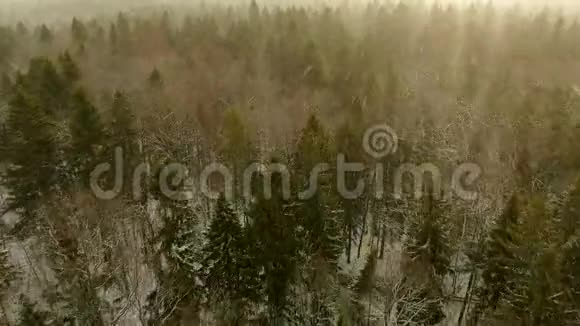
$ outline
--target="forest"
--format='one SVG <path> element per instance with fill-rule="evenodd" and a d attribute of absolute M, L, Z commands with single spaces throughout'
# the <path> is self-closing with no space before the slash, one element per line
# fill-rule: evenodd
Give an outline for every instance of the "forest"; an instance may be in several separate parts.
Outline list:
<path fill-rule="evenodd" d="M 503 326 L 580 326 L 580 153 L 575 151 L 580 132 L 580 22 L 572 15 L 551 8 L 532 10 L 490 2 L 456 4 L 382 0 L 373 2 L 283 6 L 249 0 L 243 4 L 155 5 L 103 14 L 72 16 L 52 21 L 0 19 L 0 326 L 76 325 L 178 325 Z M 376 156 L 364 145 L 370 130 L 387 125 L 390 139 L 373 139 L 371 144 L 387 152 Z M 478 172 L 463 179 L 455 178 L 459 167 L 467 165 Z M 362 182 L 366 185 L 357 196 L 345 196 L 342 188 L 358 189 Z M 359 164 L 345 173 L 336 160 Z M 453 193 L 457 186 L 476 195 L 468 198 Z M 420 172 L 401 174 L 401 167 L 412 166 Z M 246 190 L 247 172 L 252 165 L 256 168 Z M 316 189 L 308 196 L 299 195 L 307 187 Z M 105 197 L 94 189 L 115 190 Z"/>

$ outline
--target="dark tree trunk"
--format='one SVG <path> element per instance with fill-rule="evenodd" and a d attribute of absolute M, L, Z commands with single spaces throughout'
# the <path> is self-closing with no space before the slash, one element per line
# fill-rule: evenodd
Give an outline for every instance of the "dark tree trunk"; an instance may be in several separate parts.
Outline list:
<path fill-rule="evenodd" d="M 383 223 L 381 234 L 380 245 L 380 254 L 379 259 L 383 259 L 384 257 L 384 252 L 386 237 L 386 227 Z"/>
<path fill-rule="evenodd" d="M 474 271 L 473 271 L 470 276 L 467 289 L 464 298 L 462 308 L 460 312 L 457 324 L 457 326 L 461 326 L 463 321 L 466 310 L 467 310 L 467 306 L 470 304 L 471 298 L 472 289 L 475 282 L 475 276 L 476 272 Z"/>
<path fill-rule="evenodd" d="M 352 224 L 349 224 L 348 226 L 347 235 L 348 239 L 347 244 L 347 262 L 349 265 L 351 261 L 351 257 L 352 239 Z"/>
<path fill-rule="evenodd" d="M 366 216 L 363 217 L 363 222 L 359 240 L 357 252 L 357 258 L 360 258 L 361 254 L 361 250 L 364 237 L 366 229 Z"/>

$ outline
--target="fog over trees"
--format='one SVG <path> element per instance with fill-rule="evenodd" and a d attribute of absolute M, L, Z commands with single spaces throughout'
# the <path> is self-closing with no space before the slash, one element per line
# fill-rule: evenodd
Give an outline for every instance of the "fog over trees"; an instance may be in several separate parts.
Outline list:
<path fill-rule="evenodd" d="M 62 325 L 345 325 L 570 326 L 580 324 L 580 155 L 577 150 L 580 133 L 580 27 L 570 3 L 564 1 L 516 6 L 502 2 L 356 1 L 263 3 L 256 1 L 30 1 L 0 0 L 0 325 L 19 326 Z"/>

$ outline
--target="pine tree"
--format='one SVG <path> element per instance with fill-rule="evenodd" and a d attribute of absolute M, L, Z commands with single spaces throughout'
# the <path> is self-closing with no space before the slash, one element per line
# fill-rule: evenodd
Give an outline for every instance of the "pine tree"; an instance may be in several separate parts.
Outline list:
<path fill-rule="evenodd" d="M 59 56 L 59 61 L 60 67 L 62 74 L 69 85 L 71 85 L 79 80 L 81 76 L 80 69 L 74 61 L 68 52 L 69 51 L 65 51 L 62 55 Z"/>
<path fill-rule="evenodd" d="M 355 104 L 352 109 L 353 118 L 351 122 L 344 124 L 337 132 L 336 141 L 337 153 L 344 155 L 346 162 L 364 162 L 360 143 L 361 137 L 357 128 L 361 126 L 360 114 L 362 108 L 358 108 Z M 340 206 L 343 211 L 343 217 L 344 237 L 346 240 L 346 245 L 347 263 L 350 263 L 351 259 L 352 244 L 365 216 L 362 216 L 364 209 L 364 195 L 357 198 L 345 198 L 344 194 L 337 193 L 340 202 Z M 364 171 L 360 172 L 351 172 L 345 175 L 345 185 L 349 191 L 353 191 L 357 186 L 359 181 L 364 179 Z"/>
<path fill-rule="evenodd" d="M 88 32 L 86 26 L 79 20 L 77 18 L 73 18 L 73 20 L 71 24 L 71 33 L 73 41 L 79 46 L 83 45 L 87 40 L 88 36 Z"/>
<path fill-rule="evenodd" d="M 135 124 L 135 116 L 131 108 L 131 104 L 127 96 L 122 91 L 116 91 L 113 97 L 113 101 L 110 113 L 110 134 L 113 144 L 117 146 L 122 146 L 128 155 L 136 155 L 136 142 L 137 132 Z"/>
<path fill-rule="evenodd" d="M 278 324 L 285 320 L 285 314 L 289 304 L 288 299 L 291 284 L 298 261 L 298 239 L 296 238 L 297 224 L 290 209 L 290 203 L 283 195 L 282 176 L 278 173 L 274 173 L 271 178 L 272 198 L 266 198 L 262 191 L 250 209 L 249 214 L 251 220 L 249 228 L 249 238 L 252 242 L 251 255 L 254 265 L 259 270 L 263 270 L 264 286 L 264 294 L 269 310 L 270 324 Z"/>
<path fill-rule="evenodd" d="M 127 49 L 130 44 L 129 45 L 131 34 L 131 28 L 129 20 L 126 14 L 122 12 L 118 14 L 117 18 L 116 25 L 118 40 L 123 48 Z"/>
<path fill-rule="evenodd" d="M 119 43 L 118 39 L 118 35 L 116 26 L 113 22 L 110 26 L 109 31 L 109 40 L 111 49 L 113 54 L 118 52 L 118 47 L 119 47 L 118 43 Z"/>
<path fill-rule="evenodd" d="M 6 158 L 11 164 L 6 173 L 6 185 L 10 192 L 9 203 L 9 209 L 15 209 L 19 208 L 29 211 L 42 196 L 51 193 L 57 183 L 56 179 L 58 162 L 56 141 L 53 123 L 44 111 L 37 103 L 35 98 L 19 89 L 11 102 L 7 126 L 10 137 L 7 141 L 6 150 Z"/>
<path fill-rule="evenodd" d="M 20 93 L 25 95 L 30 105 L 34 105 L 48 116 L 56 120 L 64 119 L 69 114 L 70 89 L 67 84 L 65 79 L 51 61 L 45 58 L 35 58 L 30 61 L 29 68 L 27 73 L 18 75 L 15 82 L 15 86 Z"/>
<path fill-rule="evenodd" d="M 70 121 L 70 128 L 72 140 L 71 147 L 70 162 L 74 170 L 73 175 L 81 178 L 81 184 L 88 185 L 90 171 L 96 165 L 99 154 L 99 147 L 104 145 L 104 127 L 96 108 L 91 104 L 82 90 L 78 90 L 73 97 L 73 115 Z"/>
<path fill-rule="evenodd" d="M 247 273 L 252 271 L 247 269 L 246 244 L 243 238 L 243 234 L 239 219 L 223 195 L 218 200 L 214 219 L 207 233 L 207 242 L 203 250 L 204 257 L 203 262 L 204 282 L 211 301 L 219 303 L 225 307 L 230 306 L 228 315 L 233 314 L 235 319 L 242 318 L 244 308 L 250 300 L 255 300 L 255 295 L 252 294 L 256 277 Z"/>
<path fill-rule="evenodd" d="M 52 32 L 45 24 L 41 25 L 39 32 L 39 39 L 40 43 L 44 44 L 48 44 L 52 43 L 54 37 Z"/>
<path fill-rule="evenodd" d="M 510 269 L 512 273 L 510 280 L 513 285 L 506 293 L 504 301 L 508 303 L 505 307 L 518 319 L 527 325 L 561 325 L 565 323 L 564 307 L 560 302 L 565 297 L 562 285 L 562 250 L 558 247 L 562 240 L 557 225 L 558 221 L 548 212 L 545 198 L 541 195 L 530 196 L 526 206 L 520 208 L 526 217 L 519 226 L 519 236 L 522 240 L 517 252 L 521 263 L 512 265 Z"/>
<path fill-rule="evenodd" d="M 518 195 L 514 194 L 509 201 L 504 211 L 497 220 L 494 227 L 490 233 L 484 249 L 484 263 L 482 275 L 483 283 L 479 290 L 481 302 L 481 306 L 477 309 L 475 318 L 477 319 L 480 311 L 487 309 L 496 310 L 500 305 L 502 300 L 510 290 L 514 288 L 514 284 L 517 280 L 514 274 L 514 270 L 519 266 L 517 252 L 519 245 L 518 232 L 520 215 L 520 211 Z"/>
<path fill-rule="evenodd" d="M 422 211 L 418 221 L 414 221 L 410 228 L 409 241 L 405 248 L 411 259 L 419 263 L 421 269 L 426 269 L 428 280 L 431 282 L 438 280 L 446 275 L 449 269 L 451 253 L 447 231 L 444 208 L 444 203 L 438 201 L 434 198 L 434 194 L 430 192 L 424 198 Z"/>
<path fill-rule="evenodd" d="M 319 175 L 313 196 L 298 202 L 300 206 L 297 210 L 298 217 L 305 233 L 304 245 L 308 254 L 317 254 L 331 265 L 335 264 L 341 251 L 340 244 L 341 235 L 339 226 L 332 208 L 335 204 L 330 185 L 324 179 L 329 176 L 327 171 L 324 175 Z M 310 115 L 306 127 L 303 129 L 293 157 L 293 189 L 305 190 L 312 187 L 310 177 L 317 164 L 330 162 L 331 149 L 329 139 L 320 122 L 315 115 Z"/>
<path fill-rule="evenodd" d="M 256 1 L 257 0 L 252 0 L 249 7 L 249 13 L 248 18 L 249 16 L 250 21 L 255 22 L 259 20 L 260 16 L 260 9 Z"/>
<path fill-rule="evenodd" d="M 12 81 L 9 75 L 5 73 L 3 73 L 0 78 L 0 97 L 4 98 L 8 98 L 9 97 L 11 92 L 12 92 Z"/>
<path fill-rule="evenodd" d="M 162 76 L 160 72 L 157 68 L 154 68 L 152 72 L 150 74 L 148 78 L 148 83 L 151 88 L 156 89 L 161 89 L 163 86 L 163 80 Z"/>
<path fill-rule="evenodd" d="M 21 21 L 19 22 L 18 22 L 16 26 L 16 30 L 20 37 L 23 37 L 28 35 L 28 29 L 26 25 Z"/>
<path fill-rule="evenodd" d="M 302 130 L 293 159 L 293 168 L 297 174 L 297 180 L 300 184 L 296 185 L 303 188 L 309 180 L 310 174 L 316 165 L 329 162 L 331 154 L 330 142 L 329 137 L 325 131 L 318 118 L 313 114 L 311 114 L 304 129 Z"/>
<path fill-rule="evenodd" d="M 451 255 L 445 212 L 445 203 L 434 198 L 433 191 L 428 191 L 422 202 L 417 220 L 412 220 L 409 228 L 407 242 L 404 249 L 410 260 L 403 268 L 409 276 L 408 281 L 409 285 L 420 290 L 418 296 L 411 296 L 410 301 L 418 301 L 425 300 L 426 304 L 418 313 L 404 307 L 401 308 L 404 316 L 420 321 L 426 325 L 434 325 L 440 322 L 445 316 L 442 309 L 443 287 L 443 281 L 449 270 Z"/>
<path fill-rule="evenodd" d="M 560 215 L 560 223 L 562 242 L 560 249 L 562 253 L 562 271 L 561 269 L 563 287 L 566 295 L 564 301 L 566 306 L 572 310 L 580 305 L 580 180 L 578 180 L 575 186 L 570 193 L 569 197 Z M 580 317 L 580 312 L 575 314 Z"/>
<path fill-rule="evenodd" d="M 133 174 L 134 168 L 139 163 L 140 157 L 140 150 L 138 140 L 138 131 L 136 125 L 136 118 L 129 100 L 126 94 L 121 91 L 116 91 L 113 96 L 113 101 L 109 112 L 108 135 L 108 141 L 105 155 L 109 159 L 114 158 L 116 148 L 122 149 L 123 155 L 123 161 L 124 191 L 129 192 L 133 184 Z"/>
<path fill-rule="evenodd" d="M 12 30 L 6 27 L 0 27 L 0 68 L 11 59 L 14 51 L 16 38 Z"/>
<path fill-rule="evenodd" d="M 243 172 L 257 156 L 255 147 L 250 138 L 248 131 L 240 117 L 238 110 L 233 108 L 226 111 L 224 116 L 221 129 L 220 150 L 220 154 L 227 165 L 231 167 L 233 172 L 236 195 L 242 195 L 243 187 Z"/>
<path fill-rule="evenodd" d="M 525 325 L 542 326 L 556 326 L 565 324 L 567 320 L 565 310 L 565 306 L 561 305 L 564 298 L 561 277 L 561 258 L 557 248 L 544 248 L 532 256 L 525 268 L 521 269 L 525 272 L 515 276 L 517 280 L 514 291 L 507 296 L 511 306 L 518 318 L 522 320 Z"/>

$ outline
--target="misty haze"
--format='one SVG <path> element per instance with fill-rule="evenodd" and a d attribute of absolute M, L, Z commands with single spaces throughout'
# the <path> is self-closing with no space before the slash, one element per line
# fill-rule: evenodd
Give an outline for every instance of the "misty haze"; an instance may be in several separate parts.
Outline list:
<path fill-rule="evenodd" d="M 283 326 L 580 326 L 580 148 L 580 27 L 577 1 L 365 0 L 205 0 L 0 0 L 0 326 L 134 326 L 246 325 Z"/>

